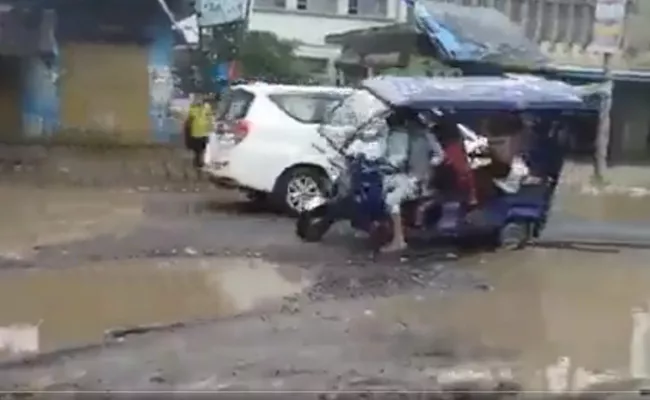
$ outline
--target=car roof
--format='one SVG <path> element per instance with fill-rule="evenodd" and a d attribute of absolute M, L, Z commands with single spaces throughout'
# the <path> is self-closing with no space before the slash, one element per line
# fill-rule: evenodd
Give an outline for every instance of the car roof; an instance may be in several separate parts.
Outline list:
<path fill-rule="evenodd" d="M 230 90 L 242 89 L 257 95 L 265 95 L 281 93 L 299 93 L 312 94 L 325 93 L 346 95 L 352 93 L 355 89 L 348 87 L 326 86 L 300 85 L 292 85 L 270 84 L 259 82 L 261 83 L 252 83 L 232 86 Z"/>

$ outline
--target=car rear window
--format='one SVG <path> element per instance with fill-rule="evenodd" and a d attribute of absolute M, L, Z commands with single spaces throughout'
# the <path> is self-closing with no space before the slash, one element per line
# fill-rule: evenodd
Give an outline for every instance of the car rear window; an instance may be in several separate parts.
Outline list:
<path fill-rule="evenodd" d="M 312 93 L 307 94 L 301 93 L 288 93 L 284 94 L 275 94 L 268 96 L 281 110 L 294 119 L 304 123 L 321 123 L 325 115 L 344 98 L 344 94 L 330 93 L 320 93 L 316 94 Z"/>
<path fill-rule="evenodd" d="M 237 89 L 230 92 L 226 93 L 219 103 L 216 114 L 217 119 L 222 120 L 236 120 L 245 118 L 252 103 L 255 96 L 251 93 L 242 89 Z"/>

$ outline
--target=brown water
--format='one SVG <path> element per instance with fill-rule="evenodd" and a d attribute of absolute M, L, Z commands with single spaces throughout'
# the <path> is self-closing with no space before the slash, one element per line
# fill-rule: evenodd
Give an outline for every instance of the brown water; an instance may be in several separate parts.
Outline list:
<path fill-rule="evenodd" d="M 61 347 L 101 341 L 105 330 L 110 328 L 155 323 L 171 323 L 201 318 L 211 318 L 231 315 L 252 309 L 267 301 L 298 293 L 306 283 L 295 269 L 283 268 L 255 259 L 205 259 L 201 260 L 168 261 L 164 260 L 124 261 L 117 263 L 104 263 L 52 270 L 6 271 L 0 280 L 0 327 L 19 323 L 39 326 L 40 350 L 45 351 Z"/>
<path fill-rule="evenodd" d="M 378 301 L 377 315 L 382 323 L 404 322 L 416 332 L 440 331 L 471 347 L 480 346 L 512 352 L 537 370 L 562 357 L 568 357 L 572 363 L 593 370 L 620 369 L 643 363 L 633 359 L 631 348 L 649 360 L 650 351 L 637 342 L 633 344 L 633 309 L 645 308 L 650 296 L 650 251 L 624 250 L 619 253 L 547 249 L 531 249 L 521 252 L 494 254 L 471 260 L 453 268 L 476 268 L 487 273 L 494 290 L 490 292 L 406 295 Z M 0 328 L 15 324 L 38 325 L 40 351 L 101 340 L 105 330 L 116 326 L 172 322 L 231 315 L 253 309 L 262 303 L 301 291 L 307 283 L 300 272 L 290 267 L 273 265 L 257 259 L 137 260 L 80 265 L 54 270 L 3 271 L 0 281 Z M 0 253 L 15 252 L 23 254 L 38 244 L 52 244 L 103 233 L 122 234 L 130 231 L 142 218 L 142 196 L 133 193 L 34 189 L 0 187 L 3 206 L 0 210 Z M 562 192 L 557 201 L 563 212 L 600 221 L 637 221 L 650 214 L 650 202 L 642 198 L 580 196 Z M 413 341 L 413 353 L 431 344 Z"/>
<path fill-rule="evenodd" d="M 646 304 L 650 299 L 650 269 L 648 263 L 650 251 L 630 251 L 619 254 L 606 254 L 537 249 L 531 249 L 522 252 L 489 256 L 481 269 L 486 270 L 494 286 L 494 291 L 443 295 L 433 293 L 415 297 L 411 295 L 385 300 L 377 312 L 381 320 L 404 323 L 420 332 L 435 331 L 474 348 L 481 347 L 516 354 L 518 359 L 538 371 L 557 361 L 559 357 L 567 357 L 573 365 L 593 371 L 620 370 L 629 371 L 632 364 L 650 359 L 650 345 L 647 338 L 641 343 L 633 343 L 633 312 L 647 310 Z M 429 346 L 425 343 L 417 346 Z"/>
<path fill-rule="evenodd" d="M 130 231 L 142 218 L 142 196 L 135 193 L 99 191 L 95 190 L 43 189 L 2 185 L 0 189 L 0 198 L 2 202 L 0 209 L 0 255 L 25 255 L 33 246 L 55 244 L 84 238 L 88 236 L 106 233 L 120 234 Z"/>
<path fill-rule="evenodd" d="M 560 191 L 557 196 L 555 204 L 556 208 L 561 208 L 563 212 L 571 214 L 573 216 L 595 221 L 610 222 L 636 222 L 645 220 L 650 221 L 650 197 L 637 197 L 622 195 L 586 195 L 568 191 Z"/>

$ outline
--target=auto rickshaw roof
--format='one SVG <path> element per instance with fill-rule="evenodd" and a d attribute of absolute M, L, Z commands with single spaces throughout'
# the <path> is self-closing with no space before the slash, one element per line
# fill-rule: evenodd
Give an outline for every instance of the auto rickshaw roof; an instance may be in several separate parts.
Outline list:
<path fill-rule="evenodd" d="M 361 85 L 379 98 L 392 106 L 403 106 L 421 109 L 441 108 L 460 109 L 491 110 L 583 110 L 586 106 L 577 88 L 562 82 L 530 77 L 441 77 L 437 78 L 419 77 L 380 76 L 364 80 Z"/>

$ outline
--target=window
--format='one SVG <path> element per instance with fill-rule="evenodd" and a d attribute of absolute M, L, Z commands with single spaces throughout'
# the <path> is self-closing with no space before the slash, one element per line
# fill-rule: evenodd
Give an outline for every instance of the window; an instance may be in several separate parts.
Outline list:
<path fill-rule="evenodd" d="M 348 14 L 351 15 L 357 15 L 359 10 L 358 11 L 359 6 L 358 4 L 358 0 L 348 0 Z"/>
<path fill-rule="evenodd" d="M 278 94 L 270 95 L 269 98 L 283 111 L 291 117 L 301 122 L 308 123 L 319 123 L 323 122 L 324 116 L 330 112 L 332 108 L 341 101 L 345 95 L 334 93 L 305 94 L 299 93 L 293 93 L 289 94 Z"/>
<path fill-rule="evenodd" d="M 217 108 L 216 116 L 218 120 L 235 120 L 245 118 L 254 99 L 254 95 L 244 90 L 238 89 L 224 95 Z"/>
<path fill-rule="evenodd" d="M 286 8 L 286 0 L 256 0 L 254 3 L 254 7 L 258 9 L 282 9 Z"/>
<path fill-rule="evenodd" d="M 300 10 L 307 10 L 307 0 L 297 0 L 297 9 Z"/>
<path fill-rule="evenodd" d="M 352 15 L 356 15 L 372 17 L 386 17 L 388 4 L 387 0 L 348 0 L 348 14 Z"/>
<path fill-rule="evenodd" d="M 352 94 L 345 96 L 343 100 L 337 103 L 328 114 L 328 124 L 335 126 L 357 127 L 366 122 L 373 116 L 385 112 L 388 108 L 384 102 L 366 90 L 355 90 Z"/>
<path fill-rule="evenodd" d="M 308 73 L 313 75 L 316 74 L 322 74 L 327 73 L 328 64 L 328 60 L 324 59 L 315 58 L 307 57 L 299 57 L 300 61 L 304 66 Z"/>

